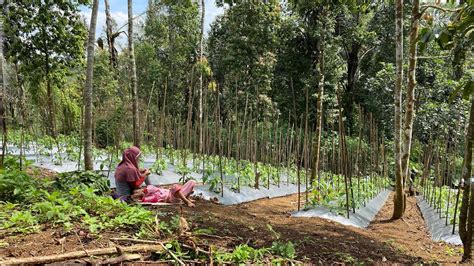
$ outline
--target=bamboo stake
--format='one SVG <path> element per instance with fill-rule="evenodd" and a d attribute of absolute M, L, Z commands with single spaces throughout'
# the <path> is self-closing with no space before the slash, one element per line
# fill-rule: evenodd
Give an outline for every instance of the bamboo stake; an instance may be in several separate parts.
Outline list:
<path fill-rule="evenodd" d="M 255 118 L 255 127 L 254 134 L 255 132 L 254 139 L 253 159 L 254 167 L 255 179 L 254 188 L 259 190 L 260 174 L 258 170 L 258 161 L 257 163 L 258 157 L 258 121 L 257 123 L 258 113 Z"/>
<path fill-rule="evenodd" d="M 297 166 L 297 177 L 298 197 L 298 211 L 300 210 L 301 200 L 301 175 L 300 177 L 301 171 L 301 161 L 302 153 L 300 156 L 300 148 L 301 144 L 300 141 L 302 136 L 303 120 L 303 116 L 301 116 L 301 121 L 299 129 L 299 132 L 296 138 L 295 157 L 296 162 Z"/>
<path fill-rule="evenodd" d="M 282 134 L 282 128 L 279 128 L 278 144 L 276 158 L 277 176 L 277 186 L 280 187 L 281 179 L 281 172 L 280 174 L 281 166 L 281 160 L 283 156 L 282 147 L 282 143 L 283 139 Z"/>
<path fill-rule="evenodd" d="M 293 131 L 296 131 L 296 129 L 294 130 L 295 125 L 293 124 L 291 128 L 290 134 L 291 134 L 289 138 L 290 139 L 289 146 L 288 154 L 287 167 L 287 186 L 289 186 L 290 172 L 291 168 L 290 167 L 291 156 L 293 152 L 292 149 L 293 151 L 292 143 L 293 145 Z"/>
<path fill-rule="evenodd" d="M 361 172 L 360 174 L 359 156 L 360 157 L 362 141 L 363 121 L 363 111 L 361 106 L 359 105 L 358 111 L 359 113 L 359 130 L 358 143 L 356 155 L 356 159 L 355 166 L 357 177 L 357 181 L 358 193 L 357 197 L 360 202 L 361 198 L 360 179 Z"/>
<path fill-rule="evenodd" d="M 350 217 L 349 212 L 350 214 L 349 207 L 350 209 L 349 200 L 349 180 L 347 164 L 347 150 L 345 146 L 345 141 L 344 128 L 342 116 L 342 109 L 339 91 L 337 93 L 338 106 L 339 129 L 340 147 L 340 151 L 341 165 L 342 173 L 344 176 L 345 185 L 346 201 L 346 210 L 348 219 Z"/>

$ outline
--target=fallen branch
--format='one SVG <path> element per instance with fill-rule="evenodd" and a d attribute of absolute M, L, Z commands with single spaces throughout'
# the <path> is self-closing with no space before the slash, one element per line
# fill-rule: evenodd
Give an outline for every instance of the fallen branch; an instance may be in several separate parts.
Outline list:
<path fill-rule="evenodd" d="M 130 242 L 146 244 L 162 244 L 162 242 L 149 240 L 136 239 L 132 238 L 110 238 L 111 241 L 124 242 Z"/>
<path fill-rule="evenodd" d="M 177 262 L 181 265 L 185 265 L 185 263 L 178 258 L 175 254 L 161 243 L 160 243 L 163 249 L 165 249 L 175 260 Z"/>
<path fill-rule="evenodd" d="M 103 261 L 98 262 L 94 262 L 94 264 L 117 264 L 128 261 L 139 260 L 143 258 L 142 255 L 138 254 L 128 254 L 126 253 L 118 257 L 107 259 Z"/>
<path fill-rule="evenodd" d="M 61 254 L 44 256 L 31 257 L 21 258 L 17 258 L 0 261 L 0 264 L 4 265 L 7 264 L 42 264 L 65 261 L 68 260 L 81 258 L 91 256 L 95 256 L 110 255 L 119 253 L 119 247 L 110 247 L 108 248 L 94 249 L 90 250 L 69 252 Z M 120 250 L 125 253 L 144 252 L 159 252 L 163 251 L 163 245 L 151 245 L 147 244 L 145 245 L 137 245 L 125 247 L 120 247 Z"/>
<path fill-rule="evenodd" d="M 209 234 L 202 233 L 198 233 L 195 235 L 200 236 L 207 237 L 211 238 L 224 239 L 236 240 L 238 238 L 227 236 L 221 236 Z"/>
<path fill-rule="evenodd" d="M 193 250 L 197 253 L 201 252 L 202 253 L 207 255 L 210 256 L 210 252 L 209 252 L 198 247 L 193 247 L 185 244 L 181 244 L 181 246 L 186 248 L 189 249 Z"/>
<path fill-rule="evenodd" d="M 84 245 L 80 237 L 75 230 L 74 232 L 80 243 L 83 251 L 87 254 L 85 255 L 88 256 L 90 255 L 86 252 L 88 251 L 86 250 Z M 64 248 L 62 243 L 62 252 L 64 252 Z"/>
<path fill-rule="evenodd" d="M 149 240 L 145 240 L 129 238 L 110 238 L 111 241 L 124 242 L 144 243 L 149 244 L 163 244 L 164 242 L 155 241 Z M 194 250 L 197 252 L 200 252 L 207 255 L 211 254 L 209 252 L 198 247 L 194 247 L 184 244 L 180 244 L 181 246 L 189 249 Z"/>

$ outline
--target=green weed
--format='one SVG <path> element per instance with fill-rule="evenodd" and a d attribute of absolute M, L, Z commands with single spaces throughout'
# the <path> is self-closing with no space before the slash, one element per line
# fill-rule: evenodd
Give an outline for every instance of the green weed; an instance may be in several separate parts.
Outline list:
<path fill-rule="evenodd" d="M 253 263 L 257 263 L 261 261 L 265 256 L 265 255 L 269 253 L 269 248 L 256 249 L 244 244 L 236 247 L 233 251 L 228 253 L 224 252 L 220 252 L 218 251 L 214 252 L 214 259 L 219 263 L 224 263 L 228 262 L 237 263 L 246 263 L 250 262 Z"/>
<path fill-rule="evenodd" d="M 273 242 L 271 249 L 272 254 L 279 256 L 285 259 L 294 259 L 296 256 L 296 252 L 295 245 L 290 241 L 286 242 Z"/>

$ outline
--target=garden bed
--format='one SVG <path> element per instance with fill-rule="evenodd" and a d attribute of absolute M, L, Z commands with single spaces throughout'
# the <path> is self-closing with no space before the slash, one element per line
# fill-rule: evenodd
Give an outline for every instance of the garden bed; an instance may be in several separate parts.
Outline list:
<path fill-rule="evenodd" d="M 351 212 L 348 218 L 337 213 L 333 211 L 326 207 L 320 206 L 307 210 L 297 211 L 292 214 L 293 217 L 304 217 L 308 218 L 313 217 L 318 217 L 334 221 L 344 225 L 348 225 L 360 228 L 365 228 L 372 222 L 379 211 L 383 206 L 390 194 L 390 190 L 387 189 L 380 192 L 377 196 L 372 199 L 363 207 L 356 209 L 355 213 Z"/>
<path fill-rule="evenodd" d="M 211 190 L 209 185 L 204 185 L 196 187 L 194 194 L 195 195 L 202 198 L 206 200 L 211 200 L 216 201 L 224 205 L 233 205 L 265 198 L 272 198 L 285 196 L 293 194 L 298 193 L 298 186 L 293 184 L 286 185 L 285 183 L 280 186 L 270 185 L 269 189 L 265 187 L 261 187 L 257 189 L 249 187 L 241 187 L 240 192 L 237 192 L 228 188 L 224 186 L 223 191 L 224 189 L 223 197 L 221 193 L 217 193 Z M 300 192 L 305 192 L 306 190 L 305 186 L 300 186 Z"/>
<path fill-rule="evenodd" d="M 442 241 L 450 244 L 457 245 L 462 245 L 460 237 L 458 233 L 458 228 L 456 227 L 454 235 L 452 232 L 452 225 L 446 225 L 445 218 L 440 218 L 439 213 L 433 208 L 429 204 L 424 198 L 423 196 L 417 196 L 417 204 L 421 212 L 427 227 L 430 233 L 432 240 L 437 241 Z"/>

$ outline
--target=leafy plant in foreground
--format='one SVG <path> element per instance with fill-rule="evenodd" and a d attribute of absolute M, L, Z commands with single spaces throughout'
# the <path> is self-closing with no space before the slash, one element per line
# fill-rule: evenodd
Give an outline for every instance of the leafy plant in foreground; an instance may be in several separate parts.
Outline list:
<path fill-rule="evenodd" d="M 237 263 L 260 262 L 265 256 L 269 252 L 269 248 L 256 249 L 249 246 L 245 244 L 243 244 L 236 247 L 232 252 L 228 253 L 218 251 L 214 253 L 215 260 L 220 263 L 230 262 Z"/>
<path fill-rule="evenodd" d="M 90 171 L 78 171 L 74 172 L 62 173 L 58 175 L 53 184 L 53 188 L 60 190 L 64 190 L 66 191 L 70 189 L 74 188 L 82 184 L 92 187 L 97 193 L 103 195 L 110 191 L 110 187 L 109 180 L 104 176 L 102 174 Z"/>
<path fill-rule="evenodd" d="M 296 256 L 296 250 L 294 244 L 290 241 L 289 241 L 285 243 L 283 242 L 273 242 L 271 249 L 271 252 L 275 255 L 277 255 L 285 259 L 294 259 Z"/>
<path fill-rule="evenodd" d="M 38 182 L 26 173 L 22 171 L 16 170 L 10 170 L 2 169 L 0 172 L 0 197 L 3 201 L 14 202 L 22 202 L 29 199 L 34 190 L 38 188 Z"/>
<path fill-rule="evenodd" d="M 35 218 L 30 211 L 26 210 L 24 211 L 15 211 L 10 215 L 8 219 L 0 224 L 0 229 L 7 229 L 11 228 L 13 232 L 24 233 L 31 233 L 39 231 L 38 221 Z"/>

